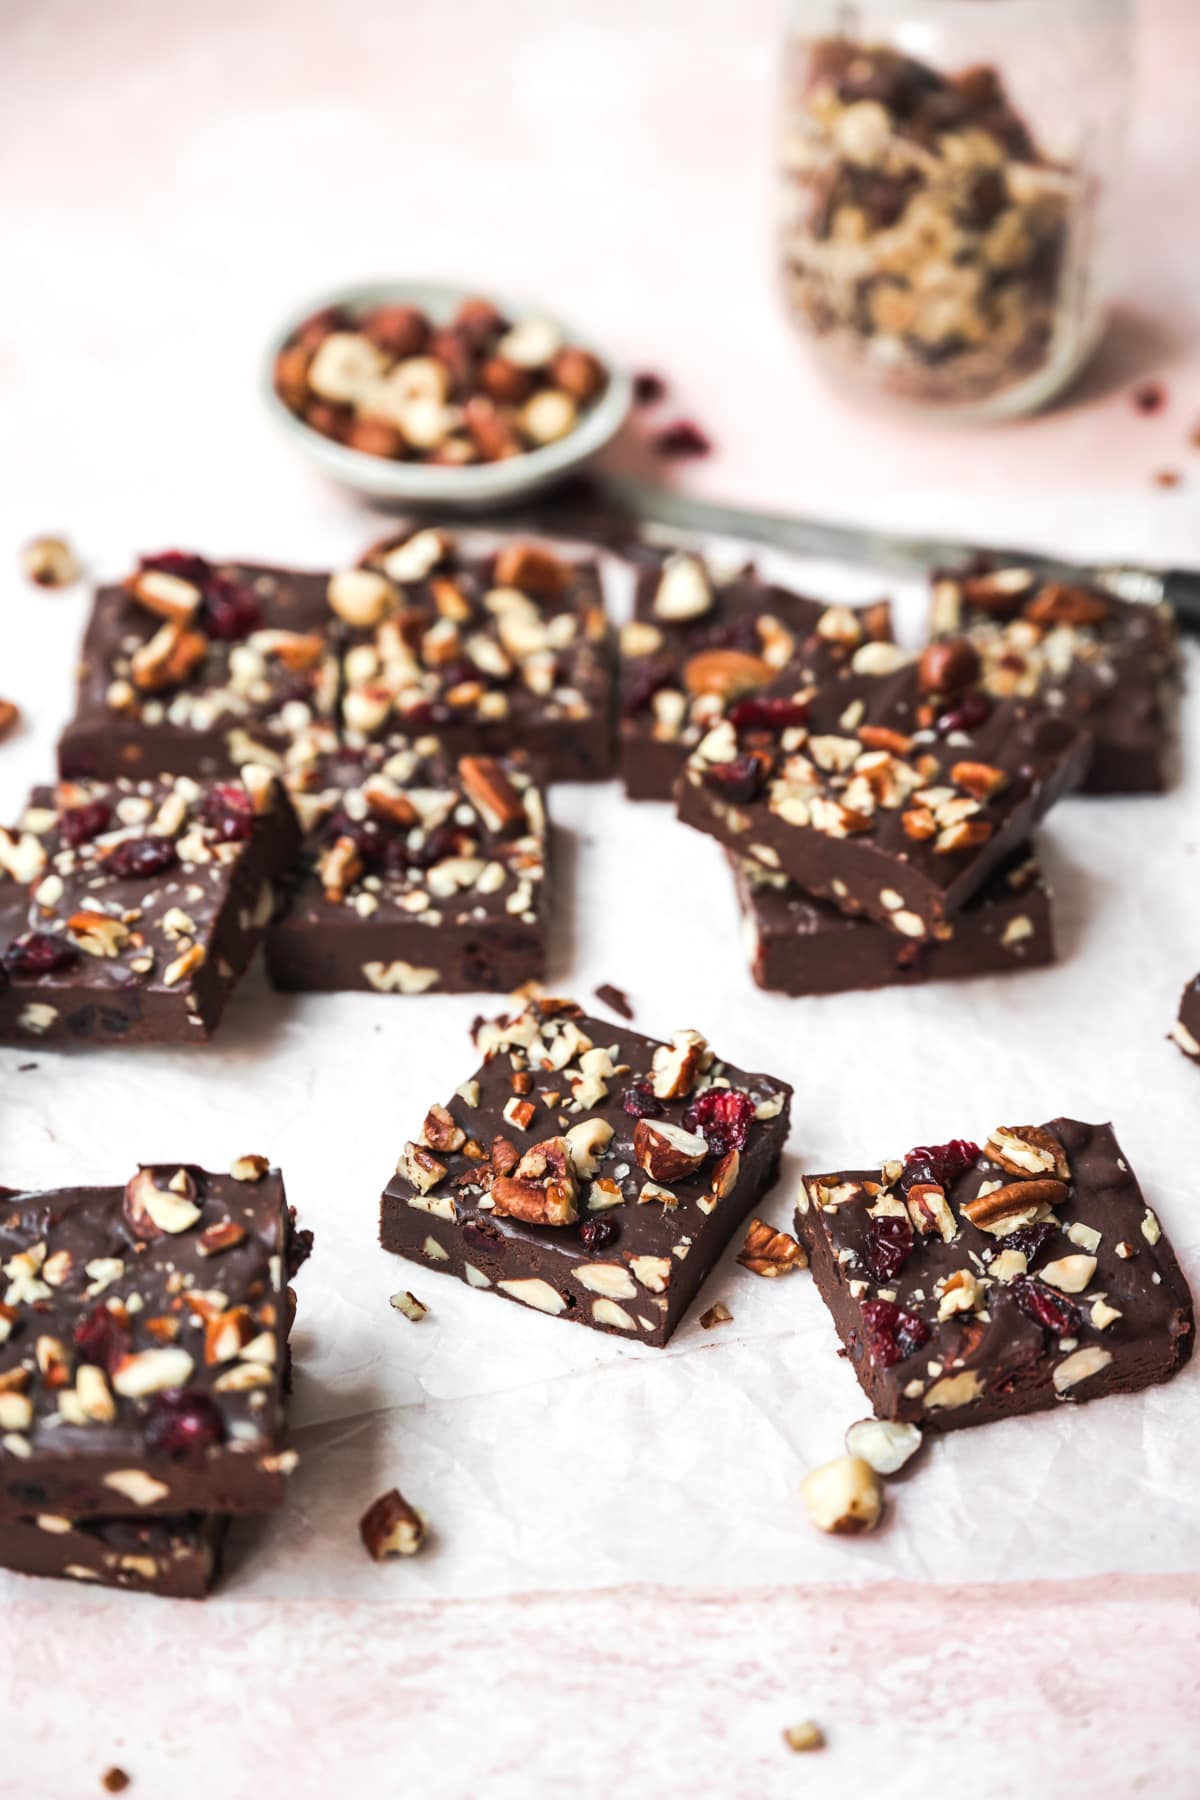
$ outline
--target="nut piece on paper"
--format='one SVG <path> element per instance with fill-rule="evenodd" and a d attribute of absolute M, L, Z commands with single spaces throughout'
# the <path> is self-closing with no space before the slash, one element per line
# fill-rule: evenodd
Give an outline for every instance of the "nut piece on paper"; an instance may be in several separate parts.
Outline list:
<path fill-rule="evenodd" d="M 360 1521 L 360 1534 L 366 1550 L 373 1560 L 378 1562 L 398 1556 L 412 1556 L 421 1548 L 426 1536 L 425 1522 L 394 1487 L 379 1497 L 368 1509 Z"/>
<path fill-rule="evenodd" d="M 801 1493 L 813 1524 L 824 1532 L 842 1535 L 855 1535 L 872 1530 L 878 1525 L 883 1511 L 882 1489 L 875 1471 L 859 1456 L 844 1456 L 816 1468 L 806 1478 L 801 1487 Z"/>

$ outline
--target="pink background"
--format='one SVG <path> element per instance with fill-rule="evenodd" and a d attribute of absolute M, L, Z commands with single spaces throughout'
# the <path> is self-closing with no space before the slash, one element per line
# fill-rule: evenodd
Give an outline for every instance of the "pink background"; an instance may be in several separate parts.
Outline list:
<path fill-rule="evenodd" d="M 777 310 L 772 286 L 770 157 L 779 7 L 771 0 L 441 0 L 439 4 L 213 0 L 193 9 L 147 0 L 10 0 L 0 13 L 0 190 L 5 194 L 5 333 L 0 348 L 5 544 L 59 524 L 115 558 L 153 533 L 228 551 L 327 560 L 362 543 L 363 514 L 289 459 L 254 393 L 261 345 L 298 298 L 373 273 L 445 276 L 543 299 L 631 362 L 670 377 L 674 408 L 703 422 L 718 453 L 678 475 L 711 494 L 837 515 L 1054 536 L 1073 546 L 1200 560 L 1200 453 L 1187 444 L 1200 410 L 1195 202 L 1200 10 L 1189 0 L 1146 3 L 1121 312 L 1104 354 L 1071 401 L 1035 422 L 969 432 L 880 420 L 821 387 Z M 163 1616 L 151 1603 L 90 1595 L 87 1656 L 78 1656 L 74 1592 L 22 1583 L 0 1650 L 0 1791 L 51 1799 L 90 1792 L 108 1761 L 126 1764 L 140 1794 L 220 1792 L 324 1796 L 340 1785 L 385 1793 L 528 1795 L 562 1784 L 580 1792 L 852 1795 L 884 1784 L 890 1796 L 961 1784 L 983 1795 L 1195 1795 L 1200 1745 L 1200 1575 L 963 1588 L 758 1589 L 735 1596 L 639 1589 L 406 1605 L 403 1570 L 385 1570 L 374 1603 L 319 1600 L 287 1607 L 233 1599 Z M 825 1720 L 832 1742 L 824 1758 L 790 1760 L 778 1732 L 805 1715 Z M 3 591 L 21 660 L 39 653 L 28 592 L 10 578 Z M 1168 383 L 1169 407 L 1152 419 L 1133 411 L 1127 384 L 1151 372 Z M 1161 467 L 1184 473 L 1178 490 L 1152 486 Z"/>

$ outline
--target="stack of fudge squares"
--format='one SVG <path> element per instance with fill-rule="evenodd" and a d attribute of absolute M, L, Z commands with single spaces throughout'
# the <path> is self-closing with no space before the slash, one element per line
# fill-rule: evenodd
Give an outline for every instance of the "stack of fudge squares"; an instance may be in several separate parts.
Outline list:
<path fill-rule="evenodd" d="M 215 1577 L 231 1517 L 276 1511 L 298 1457 L 286 1441 L 290 1330 L 296 1301 L 289 1281 L 309 1253 L 312 1237 L 298 1229 L 278 1172 L 261 1156 L 245 1156 L 221 1174 L 190 1166 L 141 1166 L 124 1187 L 24 1192 L 0 1188 L 0 1261 L 5 1281 L 0 1319 L 0 1567 L 178 1598 L 203 1598 Z"/>
<path fill-rule="evenodd" d="M 744 920 L 753 977 L 764 988 L 807 995 L 1041 966 L 1054 959 L 1051 900 L 1037 857 L 1033 828 L 1064 793 L 1156 792 L 1167 785 L 1181 664 L 1169 612 L 1008 568 L 935 579 L 929 643 L 914 656 L 892 643 L 888 608 L 826 606 L 760 581 L 751 569 L 721 580 L 694 555 L 675 553 L 641 570 L 633 621 L 623 631 L 620 761 L 632 797 L 675 797 L 681 819 L 720 841 L 727 854 Z"/>

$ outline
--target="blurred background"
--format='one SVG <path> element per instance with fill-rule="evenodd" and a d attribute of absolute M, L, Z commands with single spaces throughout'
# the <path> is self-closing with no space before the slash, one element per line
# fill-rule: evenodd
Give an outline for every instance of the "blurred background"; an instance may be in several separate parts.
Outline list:
<path fill-rule="evenodd" d="M 333 5 L 331 0 L 211 0 L 200 10 L 140 0 L 9 0 L 0 10 L 0 181 L 6 208 L 7 327 L 1 348 L 8 529 L 18 537 L 57 525 L 130 542 L 169 532 L 240 553 L 316 549 L 324 526 L 341 531 L 347 503 L 280 441 L 261 403 L 261 357 L 283 319 L 328 287 L 376 275 L 433 276 L 524 297 L 575 322 L 615 358 L 669 382 L 667 416 L 696 422 L 712 451 L 656 471 L 706 494 L 839 516 L 940 524 L 949 493 L 980 534 L 1009 524 L 1007 495 L 1054 496 L 1066 538 L 1092 533 L 1092 551 L 1160 546 L 1163 557 L 1193 553 L 1200 397 L 1194 198 L 1200 10 L 1191 0 L 1143 0 L 1137 11 L 1128 184 L 1116 246 L 1114 315 L 1103 347 L 1071 391 L 1037 418 L 966 428 L 914 408 L 891 411 L 822 378 L 780 299 L 777 250 L 779 105 L 787 11 L 777 0 L 457 0 Z M 608 455 L 619 466 L 650 468 L 643 414 Z M 972 12 L 1020 10 L 1029 0 L 972 0 Z M 1096 503 L 1098 489 L 1123 490 L 1118 520 Z M 1162 385 L 1154 407 L 1142 407 L 1134 390 L 1150 379 Z"/>

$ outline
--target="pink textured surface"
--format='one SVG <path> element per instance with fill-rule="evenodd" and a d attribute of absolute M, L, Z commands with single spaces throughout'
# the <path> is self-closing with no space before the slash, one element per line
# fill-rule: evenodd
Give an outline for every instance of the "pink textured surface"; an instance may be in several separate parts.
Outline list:
<path fill-rule="evenodd" d="M 199 10 L 152 0 L 11 0 L 0 12 L 0 145 L 10 329 L 0 348 L 0 438 L 12 539 L 62 523 L 87 547 L 179 537 L 222 550 L 327 558 L 359 547 L 364 517 L 287 457 L 254 393 L 260 344 L 300 295 L 374 272 L 455 276 L 546 299 L 630 360 L 671 378 L 672 406 L 711 430 L 719 453 L 684 473 L 699 488 L 756 502 L 938 523 L 952 494 L 956 523 L 985 530 L 999 494 L 1012 532 L 1026 496 L 1081 544 L 1196 556 L 1200 456 L 1185 443 L 1200 406 L 1200 284 L 1190 216 L 1200 14 L 1190 0 L 1151 0 L 1146 6 L 1121 322 L 1074 402 L 1035 422 L 971 434 L 877 419 L 830 394 L 814 377 L 774 302 L 769 234 L 777 0 L 457 0 L 337 6 L 330 0 L 212 0 Z M 378 1571 L 378 1602 L 315 1597 L 288 1603 L 227 1595 L 199 1609 L 13 1582 L 0 1665 L 0 1792 L 57 1800 L 92 1791 L 110 1761 L 135 1774 L 137 1795 L 365 1792 L 526 1797 L 560 1785 L 585 1794 L 916 1795 L 959 1783 L 980 1795 L 1194 1796 L 1200 1737 L 1196 1652 L 1200 1578 L 1142 1576 L 952 1588 L 785 1588 L 704 1594 L 646 1587 L 403 1605 L 409 1569 Z M 1168 381 L 1170 406 L 1151 420 L 1135 415 L 1124 384 L 1150 370 Z M 791 1758 L 780 1729 L 810 1715 L 830 1732 L 823 1757 Z M 1169 495 L 1150 486 L 1160 466 L 1183 468 L 1186 485 Z M 922 1486 L 914 1479 L 898 1499 L 916 1517 Z M 963 1515 L 928 1528 L 969 1532 Z M 29 596 L 10 586 L 7 617 Z M 55 720 L 35 722 L 47 750 Z"/>

